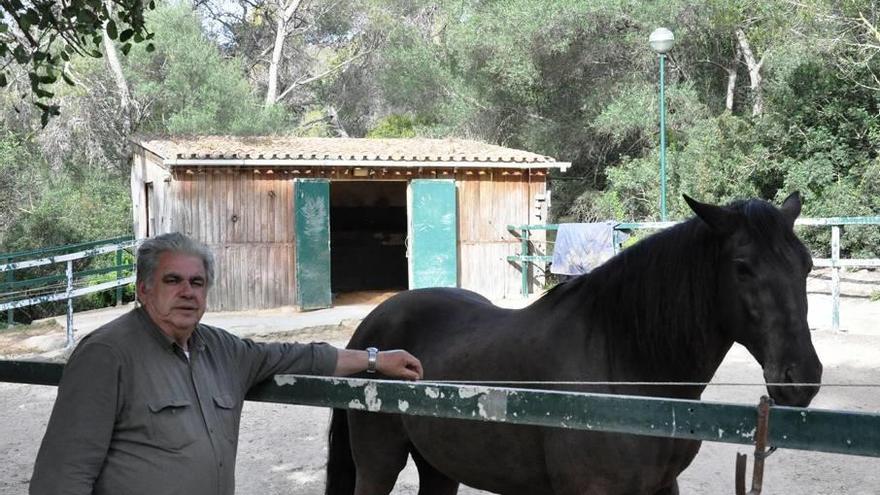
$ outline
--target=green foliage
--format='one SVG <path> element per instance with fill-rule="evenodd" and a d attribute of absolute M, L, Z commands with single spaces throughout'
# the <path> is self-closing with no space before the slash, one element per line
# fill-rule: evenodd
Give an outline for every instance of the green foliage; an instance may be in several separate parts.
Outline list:
<path fill-rule="evenodd" d="M 880 109 L 877 92 L 863 86 L 848 84 L 832 71 L 822 70 L 824 59 L 814 58 L 803 62 L 788 73 L 784 80 L 770 96 L 775 109 L 766 129 L 765 142 L 774 152 L 776 162 L 771 165 L 783 175 L 783 183 L 775 197 L 780 200 L 786 191 L 800 190 L 805 196 L 804 214 L 810 216 L 847 216 L 878 215 L 880 208 L 878 197 L 878 158 L 875 137 L 880 135 Z M 845 256 L 876 257 L 880 252 L 880 229 L 868 227 L 848 228 L 842 242 L 842 250 Z M 802 234 L 810 243 L 814 252 L 826 256 L 830 254 L 827 229 L 812 229 Z M 863 70 L 863 77 L 870 78 L 870 72 Z"/>
<path fill-rule="evenodd" d="M 184 135 L 208 134 L 257 135 L 283 132 L 291 127 L 286 111 L 280 106 L 263 107 L 262 102 L 245 77 L 241 61 L 237 58 L 224 58 L 216 45 L 204 35 L 199 20 L 189 5 L 183 3 L 162 6 L 148 16 L 148 20 L 155 28 L 155 51 L 135 50 L 130 54 L 126 68 L 133 90 L 141 100 L 151 102 L 149 118 L 142 124 L 141 132 Z"/>
<path fill-rule="evenodd" d="M 60 5 L 56 0 L 11 0 L 2 4 L 3 17 L 0 21 L 0 57 L 13 60 L 18 66 L 26 68 L 30 89 L 34 102 L 41 112 L 41 121 L 44 127 L 50 117 L 59 115 L 59 105 L 50 101 L 55 94 L 50 88 L 60 77 L 69 84 L 73 83 L 64 71 L 64 64 L 76 56 L 101 57 L 100 47 L 105 24 L 108 38 L 124 43 L 123 50 L 127 51 L 133 44 L 152 39 L 153 34 L 148 31 L 144 17 L 145 6 L 143 0 L 114 0 L 110 2 L 83 0 L 69 0 Z M 7 64 L 0 71 L 0 87 L 6 87 L 11 73 Z M 155 3 L 151 0 L 147 8 L 153 9 Z M 146 50 L 152 50 L 152 45 L 147 43 Z"/>
<path fill-rule="evenodd" d="M 375 127 L 368 132 L 367 137 L 372 138 L 408 138 L 415 137 L 416 133 L 414 127 L 413 119 L 406 116 L 393 114 L 384 118 L 377 123 Z"/>
<path fill-rule="evenodd" d="M 332 137 L 333 135 L 331 126 L 328 118 L 321 109 L 314 109 L 309 111 L 304 112 L 298 125 L 294 132 L 295 135 L 303 137 Z"/>
<path fill-rule="evenodd" d="M 74 300 L 76 311 L 107 307 L 116 304 L 116 290 L 114 289 L 84 295 Z M 116 266 L 116 253 L 109 253 L 105 255 L 93 258 L 90 264 L 90 269 L 105 268 Z M 117 271 L 111 271 L 107 273 L 90 276 L 87 281 L 87 286 L 93 286 L 117 280 Z M 122 287 L 122 303 L 135 300 L 135 284 L 129 284 Z M 127 251 L 122 254 L 122 265 L 134 263 L 134 255 Z M 121 277 L 131 276 L 133 272 L 129 270 L 121 273 Z"/>
<path fill-rule="evenodd" d="M 691 214 L 682 198 L 683 193 L 705 201 L 725 203 L 738 198 L 758 196 L 765 177 L 767 151 L 758 143 L 749 139 L 753 131 L 748 121 L 728 114 L 722 114 L 717 117 L 708 117 L 690 122 L 686 125 L 672 124 L 673 130 L 667 152 L 667 207 L 671 218 L 682 218 Z M 608 187 L 603 191 L 584 194 L 572 205 L 572 211 L 577 217 L 586 219 L 613 218 L 624 220 L 659 220 L 659 152 L 655 147 L 650 154 L 634 158 L 623 157 L 621 164 L 607 169 Z M 694 110 L 692 114 L 705 114 L 705 111 Z M 700 107 L 692 99 L 690 104 Z"/>
<path fill-rule="evenodd" d="M 32 208 L 10 225 L 0 245 L 3 252 L 28 250 L 43 247 L 63 245 L 124 235 L 131 231 L 131 205 L 129 192 L 119 178 L 100 171 L 88 171 L 79 176 L 53 174 L 48 168 L 43 170 L 39 189 L 35 193 Z"/>
<path fill-rule="evenodd" d="M 410 138 L 418 136 L 430 128 L 433 123 L 425 118 L 414 118 L 406 115 L 392 114 L 378 121 L 374 127 L 368 132 L 366 137 L 371 138 Z"/>
<path fill-rule="evenodd" d="M 32 207 L 32 201 L 36 191 L 40 186 L 42 179 L 37 172 L 39 167 L 34 166 L 40 162 L 39 152 L 33 143 L 6 129 L 0 138 L 0 195 L 0 245 L 2 245 L 3 234 L 18 216 Z"/>

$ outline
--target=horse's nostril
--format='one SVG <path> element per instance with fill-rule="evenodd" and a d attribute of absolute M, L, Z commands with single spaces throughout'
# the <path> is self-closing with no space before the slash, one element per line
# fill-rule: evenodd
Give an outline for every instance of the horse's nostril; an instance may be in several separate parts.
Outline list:
<path fill-rule="evenodd" d="M 794 369 L 795 368 L 791 367 L 786 369 L 784 376 L 786 384 L 787 383 L 792 383 L 796 382 L 794 375 Z"/>

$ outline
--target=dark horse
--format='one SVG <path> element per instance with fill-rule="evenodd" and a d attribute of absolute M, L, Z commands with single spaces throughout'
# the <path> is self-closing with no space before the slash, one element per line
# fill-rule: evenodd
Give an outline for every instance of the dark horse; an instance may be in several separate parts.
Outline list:
<path fill-rule="evenodd" d="M 820 383 L 822 367 L 811 341 L 807 320 L 806 277 L 812 266 L 809 253 L 792 230 L 801 209 L 800 195 L 793 193 L 779 209 L 762 200 L 739 201 L 721 208 L 684 197 L 697 216 L 642 240 L 588 274 L 556 286 L 531 306 L 518 310 L 500 309 L 478 294 L 458 289 L 424 289 L 399 293 L 376 308 L 359 326 L 348 347 L 406 348 L 422 360 L 426 380 L 709 382 L 734 341 L 744 345 L 762 366 L 766 383 Z M 514 495 L 623 494 L 669 495 L 678 493 L 677 478 L 701 448 L 699 441 L 470 421 L 335 410 L 331 426 L 327 494 L 383 495 L 390 492 L 410 453 L 418 467 L 421 495 L 455 494 L 460 483 L 497 493 Z M 591 392 L 699 399 L 704 386 L 652 386 L 594 385 L 565 388 Z M 818 386 L 767 386 L 776 404 L 806 406 L 818 391 Z"/>

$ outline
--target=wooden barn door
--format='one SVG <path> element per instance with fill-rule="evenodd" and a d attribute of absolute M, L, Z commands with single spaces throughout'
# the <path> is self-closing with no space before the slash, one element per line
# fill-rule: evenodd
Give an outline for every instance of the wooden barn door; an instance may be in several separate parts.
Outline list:
<path fill-rule="evenodd" d="M 296 305 L 302 310 L 320 309 L 330 307 L 332 303 L 331 292 L 329 183 L 327 179 L 294 179 L 295 267 Z"/>
<path fill-rule="evenodd" d="M 408 231 L 409 285 L 410 289 L 430 287 L 458 287 L 457 227 L 456 188 L 454 180 L 413 179 L 408 188 L 408 211 L 409 225 Z"/>

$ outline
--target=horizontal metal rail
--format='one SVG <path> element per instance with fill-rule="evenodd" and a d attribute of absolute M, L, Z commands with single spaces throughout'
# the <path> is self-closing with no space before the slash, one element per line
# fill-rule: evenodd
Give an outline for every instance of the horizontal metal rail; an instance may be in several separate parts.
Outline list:
<path fill-rule="evenodd" d="M 80 251 L 88 249 L 92 247 L 109 244 L 116 244 L 126 241 L 130 241 L 134 239 L 132 235 L 127 235 L 103 240 L 86 242 L 66 245 L 48 248 L 42 248 L 16 252 L 0 253 L 0 259 L 10 260 L 16 258 L 29 258 L 37 256 L 42 257 L 54 253 L 64 253 L 74 251 Z"/>
<path fill-rule="evenodd" d="M 701 401 L 467 385 L 291 375 L 279 375 L 251 389 L 247 395 L 247 400 L 389 413 L 632 434 L 739 444 L 755 443 L 757 410 L 755 406 Z M 876 457 L 880 457 L 880 415 L 839 411 L 773 406 L 770 410 L 769 444 L 774 447 Z M 62 372 L 62 364 L 0 360 L 0 382 L 58 385 Z"/>
<path fill-rule="evenodd" d="M 816 226 L 835 226 L 858 225 L 880 225 L 880 216 L 854 216 L 852 217 L 834 217 L 812 218 L 799 218 L 795 221 L 795 225 Z"/>
<path fill-rule="evenodd" d="M 12 263 L 0 264 L 0 272 L 23 269 L 76 260 L 81 259 L 132 247 L 136 244 L 135 240 L 109 245 L 102 246 L 83 251 L 55 256 Z"/>
<path fill-rule="evenodd" d="M 102 283 L 58 293 L 44 295 L 31 298 L 3 303 L 0 303 L 0 311 L 19 308 L 51 302 L 59 301 L 82 296 L 88 294 L 102 291 L 128 285 L 135 282 L 135 275 Z"/>
<path fill-rule="evenodd" d="M 10 282 L 0 282 L 0 291 L 36 288 L 52 283 L 66 280 L 66 275 L 62 274 L 56 274 L 37 278 L 27 279 Z M 123 265 L 106 267 L 74 272 L 74 277 L 87 277 L 95 275 L 102 275 L 121 271 L 128 272 L 134 269 L 135 264 L 125 264 Z M 5 294 L 0 294 L 1 298 Z"/>
<path fill-rule="evenodd" d="M 615 225 L 615 230 L 635 230 L 639 229 L 646 230 L 661 230 L 678 224 L 681 221 L 668 221 L 664 222 L 623 222 Z"/>
<path fill-rule="evenodd" d="M 837 259 L 837 260 L 825 258 L 814 258 L 813 263 L 815 267 L 829 267 L 836 268 L 840 267 L 863 268 L 880 267 L 880 259 Z"/>

